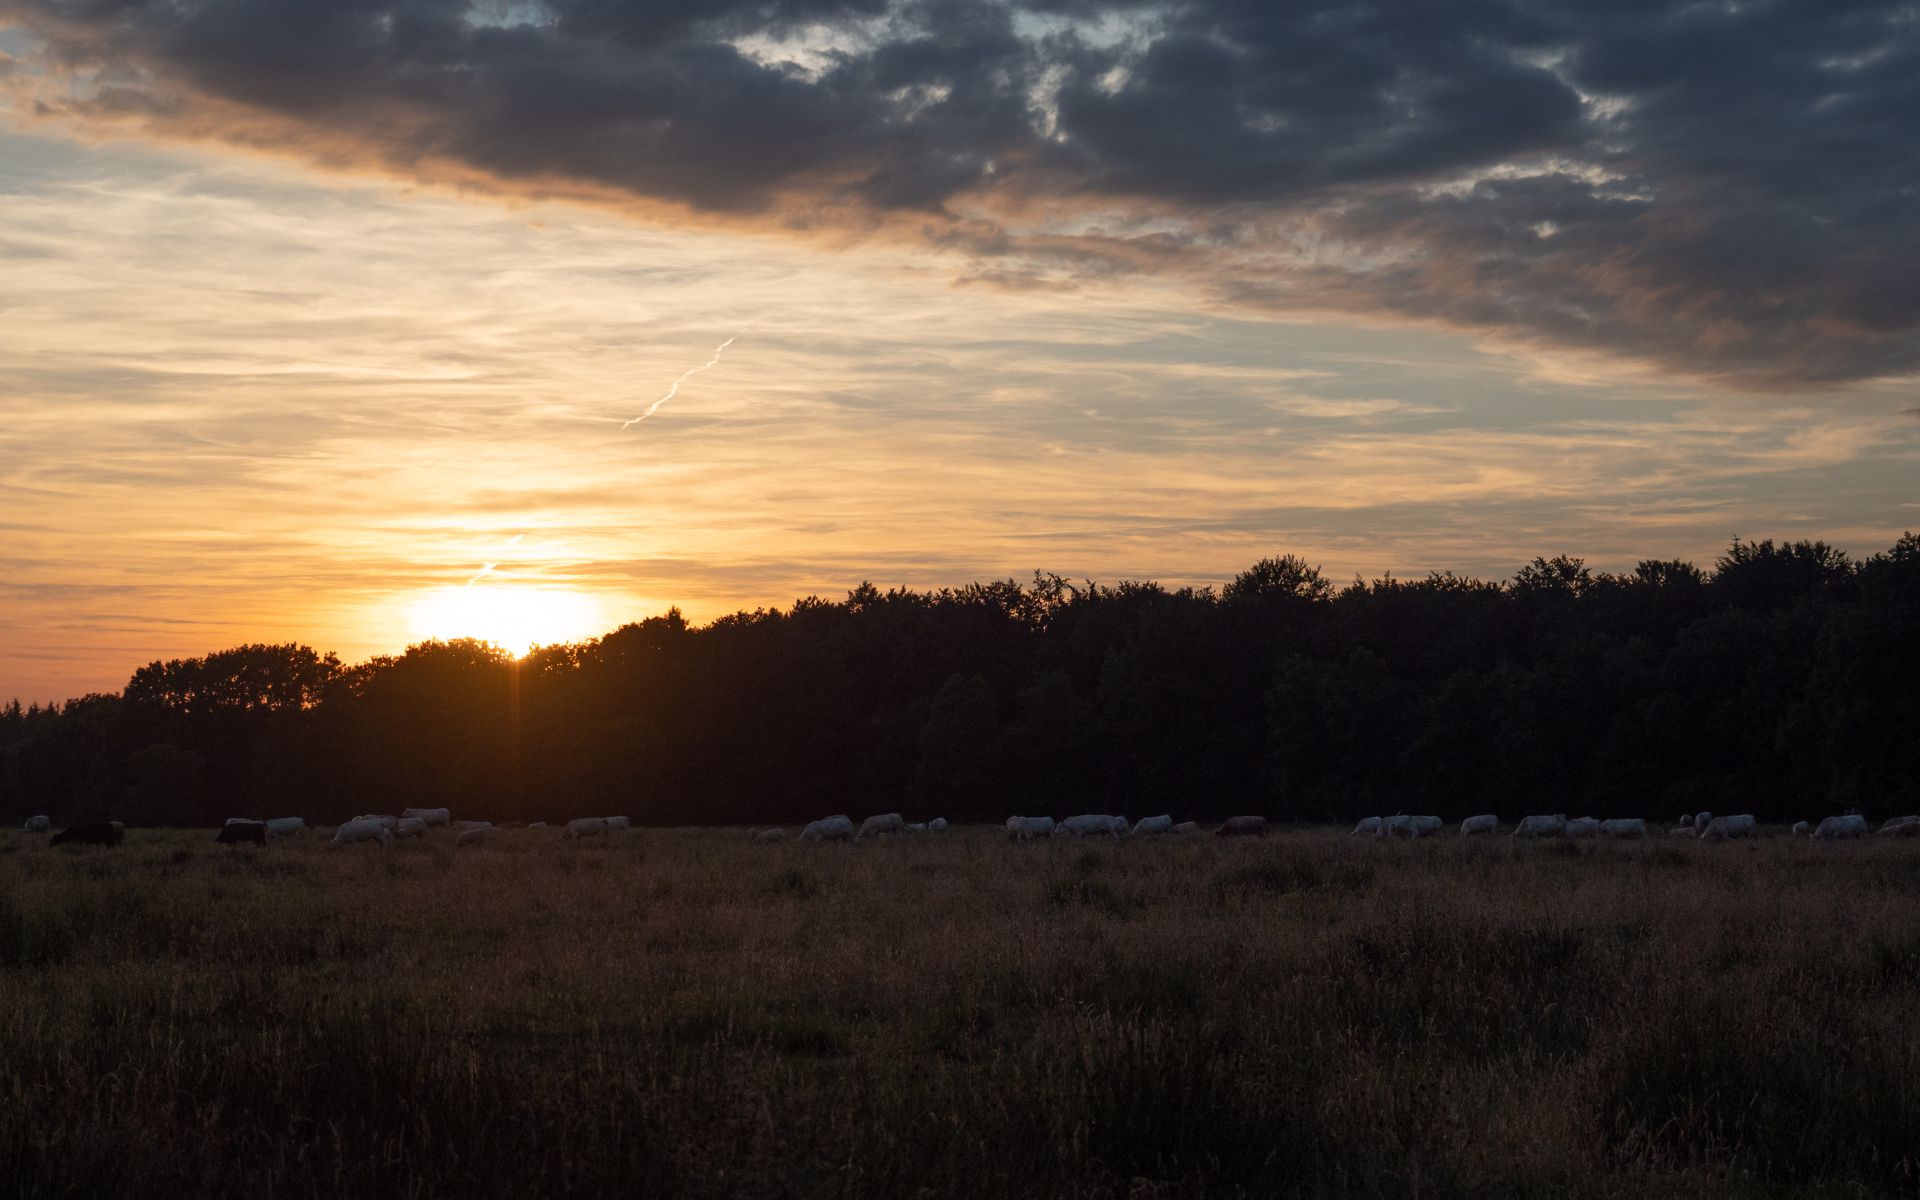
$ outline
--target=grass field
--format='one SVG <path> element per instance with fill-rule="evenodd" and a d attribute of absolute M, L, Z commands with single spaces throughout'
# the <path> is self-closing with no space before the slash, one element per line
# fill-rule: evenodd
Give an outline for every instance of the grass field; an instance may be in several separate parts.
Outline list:
<path fill-rule="evenodd" d="M 0 1186 L 6 1196 L 540 1196 L 1861 1195 L 1920 1189 L 1920 847 L 1879 843 L 1513 843 L 1508 839 L 1384 844 L 1309 830 L 1264 839 L 1010 845 L 993 830 L 970 829 L 862 846 L 751 846 L 739 830 L 636 831 L 605 844 L 562 845 L 553 831 L 509 833 L 479 851 L 431 845 L 217 847 L 210 832 L 131 831 L 124 850 L 47 850 L 41 837 L 0 833 Z"/>

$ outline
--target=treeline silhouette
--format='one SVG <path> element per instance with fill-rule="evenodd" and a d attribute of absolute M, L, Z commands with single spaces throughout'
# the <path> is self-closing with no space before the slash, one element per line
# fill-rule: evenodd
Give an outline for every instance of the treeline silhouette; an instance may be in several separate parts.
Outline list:
<path fill-rule="evenodd" d="M 60 823 L 113 816 L 130 824 L 212 824 L 229 815 L 302 815 L 328 824 L 361 812 L 446 804 L 462 817 L 522 821 L 621 812 L 648 824 L 790 823 L 839 811 L 999 821 L 1011 813 L 1163 812 L 1200 819 L 1254 811 L 1285 820 L 1342 820 L 1377 812 L 1556 812 L 1664 817 L 1701 808 L 1789 820 L 1855 807 L 1873 815 L 1920 808 L 1920 537 L 1858 562 L 1823 542 L 1735 541 L 1709 572 L 1682 561 L 1645 561 L 1629 574 L 1592 573 L 1577 557 L 1538 558 L 1502 584 L 1447 574 L 1336 585 L 1295 556 L 1263 560 L 1219 590 L 1074 583 L 1054 575 L 923 592 L 859 586 L 838 602 L 814 598 L 689 626 L 676 609 L 583 643 L 540 649 L 518 661 L 478 641 L 430 642 L 353 666 L 299 645 L 251 645 L 140 668 L 122 693 L 0 711 L 0 819 L 48 811 Z"/>

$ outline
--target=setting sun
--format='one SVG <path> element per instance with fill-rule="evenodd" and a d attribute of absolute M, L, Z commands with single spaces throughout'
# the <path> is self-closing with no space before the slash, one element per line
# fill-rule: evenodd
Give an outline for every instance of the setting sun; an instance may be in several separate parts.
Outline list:
<path fill-rule="evenodd" d="M 518 658 L 536 646 L 557 644 L 592 637 L 604 632 L 601 607 L 596 600 L 578 591 L 527 586 L 469 585 L 437 589 L 418 598 L 410 609 L 410 627 L 417 638 L 447 640 L 469 637 L 493 643 Z"/>

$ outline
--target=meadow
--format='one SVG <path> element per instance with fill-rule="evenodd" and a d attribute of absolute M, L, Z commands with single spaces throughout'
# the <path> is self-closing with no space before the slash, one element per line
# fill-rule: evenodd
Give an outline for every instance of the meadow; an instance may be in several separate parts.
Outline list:
<path fill-rule="evenodd" d="M 1856 1196 L 1920 1190 L 1920 850 L 1907 842 L 1819 845 L 1777 834 L 1748 843 L 1376 842 L 1318 828 L 1253 839 L 1009 845 L 996 829 L 969 828 L 866 845 L 752 845 L 740 830 L 636 830 L 602 844 L 561 844 L 553 830 L 504 833 L 485 849 L 454 851 L 445 832 L 429 843 L 332 848 L 321 834 L 264 848 L 215 846 L 211 831 L 130 831 L 125 849 L 50 850 L 34 835 L 0 833 L 0 1195 L 28 1197 L 1058 1196 Z"/>

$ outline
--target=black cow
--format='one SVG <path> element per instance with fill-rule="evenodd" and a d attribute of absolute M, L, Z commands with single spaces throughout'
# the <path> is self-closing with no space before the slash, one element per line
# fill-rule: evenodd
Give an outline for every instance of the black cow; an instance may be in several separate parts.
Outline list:
<path fill-rule="evenodd" d="M 265 825 L 261 823 L 235 823 L 225 825 L 217 835 L 216 840 L 219 844 L 241 844 L 250 843 L 264 846 L 267 842 Z"/>
<path fill-rule="evenodd" d="M 113 846 L 121 846 L 124 841 L 124 827 L 118 822 L 92 822 L 72 826 L 53 836 L 49 842 L 49 846 L 58 846 L 63 844 Z"/>

